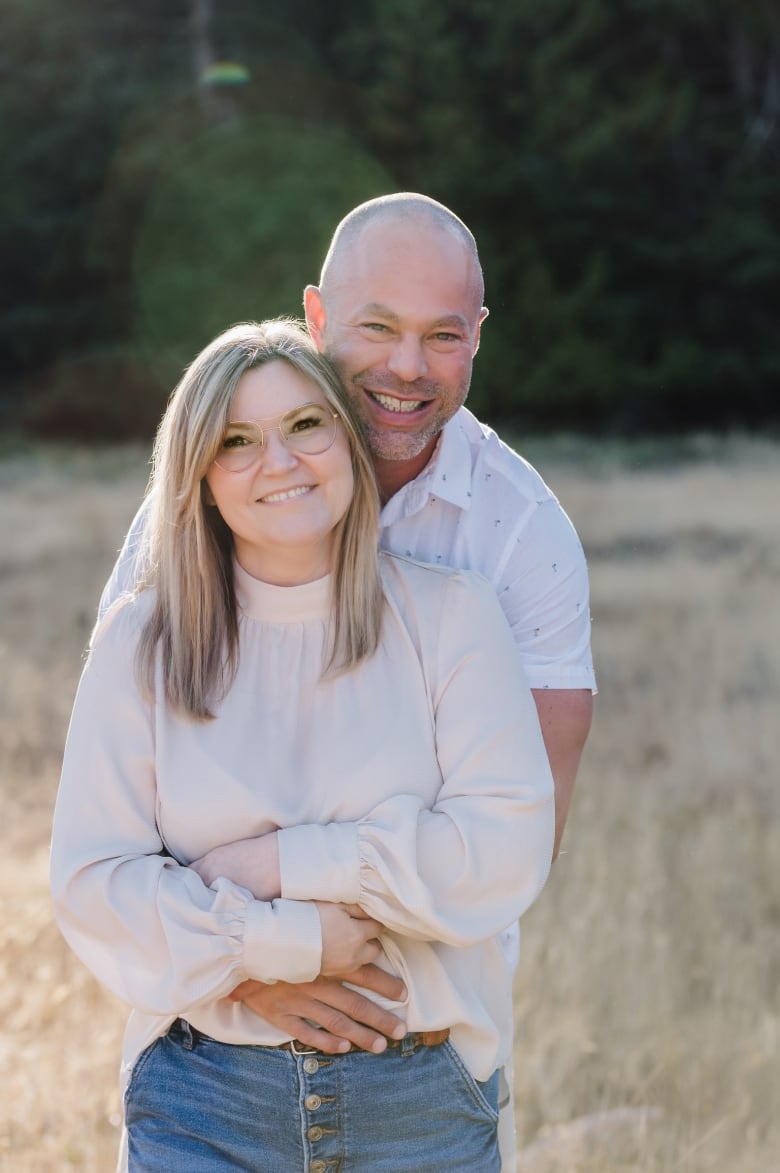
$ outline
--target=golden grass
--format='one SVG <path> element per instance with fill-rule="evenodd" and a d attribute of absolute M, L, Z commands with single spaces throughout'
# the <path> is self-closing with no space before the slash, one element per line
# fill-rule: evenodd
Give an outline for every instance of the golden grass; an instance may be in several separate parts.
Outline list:
<path fill-rule="evenodd" d="M 780 1152 L 780 852 L 778 781 L 780 754 L 780 451 L 749 443 L 709 460 L 638 471 L 594 448 L 564 458 L 543 451 L 538 461 L 581 531 L 591 566 L 595 649 L 601 694 L 561 857 L 543 896 L 524 920 L 522 957 L 517 983 L 517 1101 L 524 1173 L 771 1173 Z M 94 456 L 48 450 L 0 460 L 0 520 L 6 539 L 0 562 L 0 782 L 3 806 L 3 849 L 0 859 L 0 1169 L 23 1173 L 112 1170 L 117 1137 L 116 1069 L 124 1011 L 72 958 L 52 923 L 47 892 L 47 842 L 61 750 L 81 658 L 101 588 L 145 481 L 145 457 L 137 450 Z"/>

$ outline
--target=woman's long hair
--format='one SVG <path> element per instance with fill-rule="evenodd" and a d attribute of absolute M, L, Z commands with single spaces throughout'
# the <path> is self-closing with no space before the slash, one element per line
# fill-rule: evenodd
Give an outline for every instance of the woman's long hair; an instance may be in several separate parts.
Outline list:
<path fill-rule="evenodd" d="M 193 361 L 173 392 L 156 436 L 147 495 L 149 505 L 142 565 L 148 567 L 138 588 L 155 587 L 154 609 L 144 627 L 138 651 L 140 681 L 153 693 L 159 654 L 165 698 L 174 707 L 202 721 L 213 716 L 212 708 L 232 682 L 238 663 L 238 613 L 233 574 L 233 535 L 216 508 L 210 503 L 205 477 L 220 449 L 237 385 L 245 372 L 273 361 L 284 361 L 315 384 L 340 418 L 349 440 L 354 478 L 354 496 L 335 533 L 328 654 L 322 670 L 327 673 L 346 670 L 376 650 L 380 636 L 383 598 L 377 556 L 379 505 L 373 469 L 360 427 L 334 368 L 316 349 L 301 326 L 289 319 L 236 325 L 213 340 Z"/>

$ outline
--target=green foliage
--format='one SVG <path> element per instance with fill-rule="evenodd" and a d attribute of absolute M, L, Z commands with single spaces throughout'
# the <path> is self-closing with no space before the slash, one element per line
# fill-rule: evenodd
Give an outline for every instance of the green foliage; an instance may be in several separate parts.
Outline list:
<path fill-rule="evenodd" d="M 379 192 L 403 188 L 427 192 L 453 207 L 476 232 L 485 271 L 490 315 L 475 370 L 471 404 L 492 419 L 515 417 L 526 428 L 569 428 L 621 432 L 748 424 L 777 419 L 780 342 L 775 324 L 780 267 L 780 23 L 772 7 L 726 0 L 517 0 L 509 6 L 478 0 L 344 0 L 214 4 L 197 41 L 191 0 L 55 4 L 52 0 L 7 0 L 0 54 L 0 244 L 4 255 L 0 337 L 7 355 L 5 415 L 39 427 L 82 430 L 103 411 L 103 429 L 134 435 L 193 353 L 216 331 L 241 318 L 300 312 L 301 287 L 316 278 L 331 230 L 348 207 Z M 210 61 L 241 70 L 242 86 L 203 85 Z M 90 385 L 126 387 L 116 401 L 84 390 L 62 371 L 77 370 Z"/>
<path fill-rule="evenodd" d="M 132 272 L 136 307 L 136 336 L 147 355 L 170 378 L 216 333 L 235 321 L 281 315 L 302 316 L 302 287 L 315 280 L 335 223 L 356 202 L 382 192 L 387 186 L 387 175 L 341 131 L 274 118 L 245 116 L 225 126 L 207 127 L 169 152 L 137 233 Z"/>

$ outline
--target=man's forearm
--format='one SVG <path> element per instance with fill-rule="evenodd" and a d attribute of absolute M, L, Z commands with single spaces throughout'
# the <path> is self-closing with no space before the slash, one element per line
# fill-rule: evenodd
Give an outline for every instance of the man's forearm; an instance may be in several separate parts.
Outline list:
<path fill-rule="evenodd" d="M 589 689 L 533 689 L 533 695 L 535 700 L 555 786 L 555 838 L 553 858 L 558 856 L 582 753 L 592 723 L 593 698 Z"/>

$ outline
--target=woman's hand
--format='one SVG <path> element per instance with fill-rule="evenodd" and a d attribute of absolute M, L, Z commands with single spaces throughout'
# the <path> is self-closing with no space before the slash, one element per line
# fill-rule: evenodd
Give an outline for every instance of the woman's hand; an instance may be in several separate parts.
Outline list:
<path fill-rule="evenodd" d="M 320 972 L 322 976 L 331 977 L 353 971 L 376 960 L 381 952 L 378 935 L 384 929 L 380 923 L 367 917 L 358 906 L 314 901 L 320 917 L 322 937 L 322 960 Z"/>
<path fill-rule="evenodd" d="M 223 877 L 251 892 L 256 900 L 270 901 L 281 897 L 281 884 L 277 832 L 271 832 L 265 835 L 237 841 L 216 847 L 188 865 L 198 874 L 205 885 L 209 888 L 217 878 Z"/>

